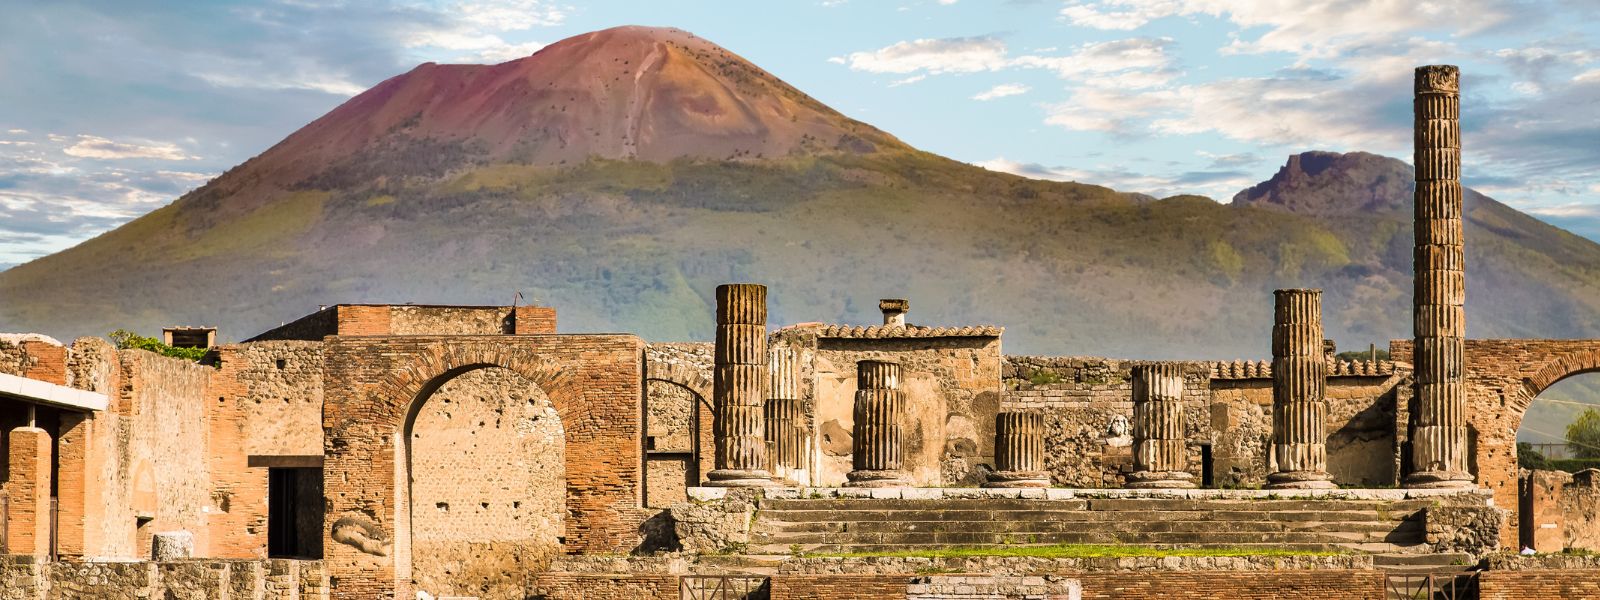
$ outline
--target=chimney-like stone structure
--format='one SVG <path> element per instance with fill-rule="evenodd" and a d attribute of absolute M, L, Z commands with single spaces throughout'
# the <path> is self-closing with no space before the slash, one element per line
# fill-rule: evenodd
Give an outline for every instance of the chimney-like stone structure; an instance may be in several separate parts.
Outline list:
<path fill-rule="evenodd" d="M 997 414 L 995 446 L 996 471 L 989 475 L 984 487 L 1001 488 L 1042 488 L 1050 486 L 1050 478 L 1044 467 L 1044 422 L 1042 414 L 1023 412 L 1002 412 Z"/>
<path fill-rule="evenodd" d="M 880 299 L 879 306 L 883 314 L 883 324 L 886 326 L 905 326 L 905 316 L 909 309 L 909 301 L 906 299 Z"/>
<path fill-rule="evenodd" d="M 1134 471 L 1128 476 L 1126 486 L 1130 488 L 1184 489 L 1196 487 L 1192 474 L 1187 471 L 1186 438 L 1182 397 L 1184 378 L 1181 366 L 1172 362 L 1134 366 L 1132 371 Z"/>
<path fill-rule="evenodd" d="M 903 438 L 902 423 L 905 417 L 905 394 L 899 387 L 902 366 L 897 363 L 873 360 L 858 361 L 856 392 L 853 415 L 853 470 L 847 474 L 849 487 L 892 487 L 909 485 L 908 477 L 903 469 Z"/>
<path fill-rule="evenodd" d="M 766 287 L 758 284 L 724 284 L 716 288 L 716 330 L 714 344 L 713 394 L 715 453 L 714 470 L 708 473 L 707 485 L 722 487 L 766 486 L 773 484 L 767 466 L 765 423 L 765 407 L 769 382 L 766 322 Z"/>
<path fill-rule="evenodd" d="M 1410 415 L 1410 440 L 1412 472 L 1404 479 L 1405 486 L 1415 488 L 1473 487 L 1473 477 L 1468 469 L 1464 356 L 1465 317 L 1464 308 L 1465 271 L 1462 186 L 1460 182 L 1459 69 L 1453 65 L 1422 66 L 1415 70 L 1414 103 L 1415 185 L 1414 202 L 1415 232 L 1414 265 L 1414 397 Z"/>
<path fill-rule="evenodd" d="M 773 475 L 781 479 L 795 480 L 806 469 L 806 431 L 801 408 L 798 367 L 794 349 L 780 345 L 771 348 L 769 361 L 770 379 L 769 391 L 765 414 L 765 429 L 768 441 Z"/>
<path fill-rule="evenodd" d="M 1327 362 L 1323 352 L 1323 331 L 1321 317 L 1321 289 L 1283 289 L 1275 291 L 1275 311 L 1272 338 L 1273 423 L 1272 438 L 1276 470 L 1268 475 L 1268 488 L 1336 488 L 1326 470 L 1325 393 Z"/>

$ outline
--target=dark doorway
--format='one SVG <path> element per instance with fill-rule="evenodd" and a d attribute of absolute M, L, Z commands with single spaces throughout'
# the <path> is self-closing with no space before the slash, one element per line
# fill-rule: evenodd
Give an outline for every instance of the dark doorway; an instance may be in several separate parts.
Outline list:
<path fill-rule="evenodd" d="M 268 554 L 273 557 L 313 559 L 322 559 L 322 530 L 323 513 L 322 474 L 320 468 L 269 468 L 268 526 Z"/>
<path fill-rule="evenodd" d="M 1201 456 L 1201 488 L 1210 488 L 1214 487 L 1213 474 L 1213 468 L 1212 447 L 1210 443 L 1200 444 Z"/>

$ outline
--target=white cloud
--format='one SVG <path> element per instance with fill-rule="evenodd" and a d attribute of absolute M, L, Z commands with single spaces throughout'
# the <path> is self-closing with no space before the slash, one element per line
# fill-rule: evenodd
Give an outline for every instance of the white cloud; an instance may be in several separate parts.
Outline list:
<path fill-rule="evenodd" d="M 475 56 L 477 60 L 494 63 L 503 62 L 523 58 L 531 55 L 544 48 L 546 44 L 535 42 L 519 44 L 508 44 L 479 51 Z"/>
<path fill-rule="evenodd" d="M 26 134 L 29 132 L 24 129 L 17 129 L 15 128 L 7 130 L 7 133 L 12 134 Z"/>
<path fill-rule="evenodd" d="M 1600 69 L 1594 69 L 1583 72 L 1571 78 L 1573 82 L 1581 83 L 1590 82 L 1600 82 Z"/>
<path fill-rule="evenodd" d="M 465 23 L 488 30 L 509 31 L 527 30 L 537 26 L 560 26 L 565 20 L 566 15 L 561 8 L 541 0 L 495 0 L 487 1 L 464 2 L 456 5 L 456 9 Z"/>
<path fill-rule="evenodd" d="M 119 142 L 97 136 L 79 135 L 75 144 L 62 150 L 65 154 L 76 157 L 102 159 L 133 159 L 138 158 L 180 161 L 199 158 L 185 154 L 178 146 L 170 143 L 152 142 L 143 144 Z"/>
<path fill-rule="evenodd" d="M 982 101 L 987 101 L 1005 97 L 1014 96 L 1024 94 L 1032 90 L 1029 86 L 1021 84 L 1000 84 L 973 96 L 972 99 Z"/>
<path fill-rule="evenodd" d="M 237 88 L 271 90 L 307 90 L 342 96 L 353 96 L 366 90 L 367 86 L 340 77 L 331 72 L 285 73 L 280 74 L 260 73 L 249 73 L 245 71 L 221 72 L 197 72 L 191 74 L 211 85 L 224 88 Z"/>
<path fill-rule="evenodd" d="M 916 75 L 914 76 L 908 77 L 894 81 L 889 84 L 889 87 L 899 87 L 899 86 L 912 84 L 920 81 L 926 78 L 926 75 Z"/>
<path fill-rule="evenodd" d="M 864 72 L 906 74 L 922 71 L 934 74 L 949 73 L 967 73 L 1001 69 L 1009 64 L 1004 43 L 997 39 L 988 37 L 967 37 L 963 38 L 921 39 L 900 42 L 871 52 L 854 52 L 847 56 L 850 69 Z"/>
<path fill-rule="evenodd" d="M 998 157 L 994 159 L 972 163 L 982 168 L 1031 178 L 1058 181 L 1069 181 L 1107 186 L 1118 191 L 1145 193 L 1159 198 L 1178 194 L 1195 193 L 1217 197 L 1226 197 L 1254 183 L 1247 173 L 1236 171 L 1196 171 L 1167 176 L 1136 172 L 1120 167 L 1095 167 L 1086 169 L 1062 166 L 1049 166 L 1036 163 L 1026 163 Z"/>

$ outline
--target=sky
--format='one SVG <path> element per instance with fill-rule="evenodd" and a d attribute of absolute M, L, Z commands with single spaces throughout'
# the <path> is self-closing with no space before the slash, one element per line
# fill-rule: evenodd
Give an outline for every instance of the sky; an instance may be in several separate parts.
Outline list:
<path fill-rule="evenodd" d="M 722 45 L 851 117 L 866 121 L 922 149 L 993 169 L 1042 178 L 1082 181 L 1150 195 L 1201 194 L 1225 202 L 1240 190 L 1270 177 L 1291 153 L 1312 150 L 1373 152 L 1410 160 L 1411 68 L 1422 64 L 1453 63 L 1463 67 L 1464 178 L 1468 186 L 1574 232 L 1600 241 L 1600 0 L 797 0 L 788 2 L 483 0 L 380 2 L 313 0 L 226 2 L 0 0 L 0 268 L 58 251 L 153 210 L 260 152 L 362 90 L 424 62 L 494 63 L 525 56 L 567 36 L 627 24 L 679 27 Z"/>

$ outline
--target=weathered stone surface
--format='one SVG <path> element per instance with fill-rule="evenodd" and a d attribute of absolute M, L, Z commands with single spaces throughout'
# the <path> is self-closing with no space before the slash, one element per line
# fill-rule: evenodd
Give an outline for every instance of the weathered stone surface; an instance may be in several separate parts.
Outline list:
<path fill-rule="evenodd" d="M 158 532 L 152 535 L 152 559 L 156 561 L 171 561 L 190 558 L 194 556 L 194 535 L 187 531 L 171 531 L 169 532 Z"/>
<path fill-rule="evenodd" d="M 1176 362 L 1134 366 L 1133 373 L 1133 471 L 1128 477 L 1128 488 L 1195 488 L 1192 475 L 1187 472 L 1186 433 L 1182 395 L 1184 384 L 1184 368 Z"/>
<path fill-rule="evenodd" d="M 1039 413 L 1003 412 L 996 416 L 996 471 L 989 474 L 985 486 L 999 488 L 1024 487 L 1050 487 L 1049 474 L 1043 470 L 1045 454 L 1044 441 L 1044 419 Z"/>
<path fill-rule="evenodd" d="M 714 432 L 716 445 L 715 468 L 707 474 L 709 486 L 759 486 L 772 485 L 768 467 L 765 428 L 765 408 L 769 378 L 766 327 L 766 287 L 758 284 L 725 284 L 717 287 L 717 328 L 713 355 L 715 363 L 713 384 Z"/>
<path fill-rule="evenodd" d="M 678 504 L 670 508 L 674 528 L 679 546 L 686 552 L 694 554 L 713 554 L 742 552 L 750 542 L 752 520 L 755 514 L 757 494 L 754 490 L 740 489 L 730 489 L 724 496 L 714 502 Z"/>
<path fill-rule="evenodd" d="M 1426 533 L 1426 542 L 1434 552 L 1461 552 L 1479 557 L 1497 549 L 1500 544 L 1502 526 L 1508 511 L 1490 506 L 1430 506 L 1421 511 Z"/>
<path fill-rule="evenodd" d="M 1274 291 L 1275 311 L 1272 339 L 1273 366 L 1273 445 L 1275 469 L 1267 476 L 1269 488 L 1336 488 L 1327 472 L 1325 415 L 1327 408 L 1325 398 L 1327 361 L 1323 351 L 1321 308 L 1321 289 L 1283 289 Z"/>
<path fill-rule="evenodd" d="M 853 420 L 853 470 L 848 474 L 849 482 L 845 485 L 853 487 L 886 487 L 907 485 L 908 481 L 903 469 L 903 425 L 906 399 L 903 391 L 899 390 L 902 373 L 900 364 L 885 361 L 865 360 L 859 362 L 857 380 L 859 387 L 856 393 Z"/>

